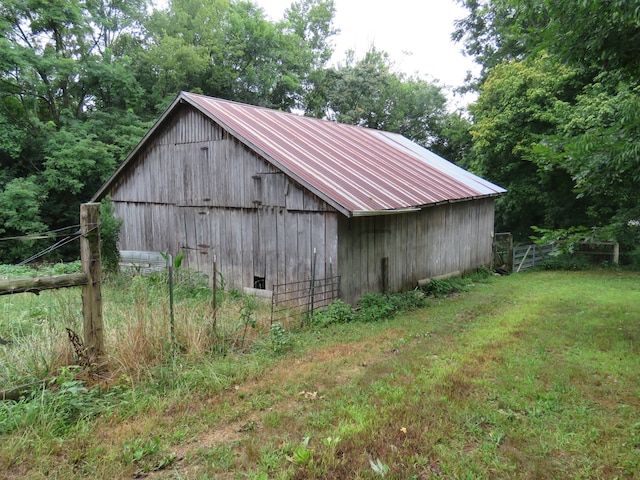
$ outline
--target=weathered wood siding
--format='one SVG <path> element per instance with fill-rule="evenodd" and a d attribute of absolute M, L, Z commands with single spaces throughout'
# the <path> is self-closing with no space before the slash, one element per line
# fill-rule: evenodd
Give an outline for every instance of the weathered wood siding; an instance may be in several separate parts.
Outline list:
<path fill-rule="evenodd" d="M 341 282 L 341 297 L 346 301 L 353 303 L 364 293 L 386 289 L 392 292 L 416 288 L 418 280 L 456 271 L 466 272 L 491 263 L 492 239 L 494 220 L 494 199 L 484 199 L 456 203 L 426 208 L 419 212 L 371 217 L 341 218 L 339 222 L 339 259 Z"/>
<path fill-rule="evenodd" d="M 310 278 L 314 248 L 316 252 L 317 279 L 329 274 L 329 262 L 337 260 L 337 214 L 331 206 L 298 185 L 197 111 L 185 107 L 139 154 L 134 163 L 117 183 L 110 193 L 117 215 L 124 220 L 119 248 L 127 250 L 167 251 L 175 255 L 182 250 L 185 254 L 184 265 L 211 274 L 214 254 L 225 281 L 230 288 L 253 287 L 255 277 L 264 278 L 266 289 L 271 289 L 273 284 L 290 282 Z"/>
<path fill-rule="evenodd" d="M 110 192 L 117 216 L 125 220 L 119 247 L 124 250 L 167 251 L 175 255 L 181 251 L 185 253 L 185 265 L 211 274 L 214 254 L 228 288 L 253 287 L 255 278 L 264 279 L 264 286 L 268 291 L 275 284 L 309 279 L 316 249 L 316 279 L 334 274 L 341 275 L 341 297 L 352 304 L 363 294 L 370 291 L 398 291 L 414 288 L 418 280 L 455 271 L 467 271 L 491 262 L 491 251 L 494 209 L 494 199 L 475 200 L 426 208 L 419 212 L 383 216 L 346 218 L 317 196 L 304 189 L 210 120 L 186 105 L 168 120 L 137 154 L 130 167 L 117 181 Z"/>

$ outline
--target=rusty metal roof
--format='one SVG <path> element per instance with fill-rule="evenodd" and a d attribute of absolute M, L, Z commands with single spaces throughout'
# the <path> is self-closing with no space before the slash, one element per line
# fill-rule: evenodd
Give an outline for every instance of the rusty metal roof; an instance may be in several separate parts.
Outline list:
<path fill-rule="evenodd" d="M 155 129 L 178 103 L 186 101 L 223 127 L 257 153 L 338 210 L 348 216 L 394 213 L 442 203 L 499 195 L 506 190 L 472 174 L 398 134 L 342 124 L 190 93 L 182 92 L 157 123 Z"/>
<path fill-rule="evenodd" d="M 502 194 L 505 190 L 457 166 L 398 134 L 332 122 L 190 93 L 183 93 L 184 98 L 274 163 L 279 168 L 341 210 L 347 210 L 351 215 L 380 213 L 421 207 L 429 205 Z"/>

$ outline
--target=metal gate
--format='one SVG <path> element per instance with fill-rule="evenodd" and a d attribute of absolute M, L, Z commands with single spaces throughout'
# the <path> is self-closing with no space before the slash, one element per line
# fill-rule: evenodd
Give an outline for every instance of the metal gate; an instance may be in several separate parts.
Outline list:
<path fill-rule="evenodd" d="M 314 310 L 328 305 L 339 298 L 340 282 L 340 275 L 321 279 L 299 281 L 290 283 L 273 285 L 271 317 L 271 324 L 277 322 L 291 325 L 292 321 L 303 323 L 306 318 L 310 318 L 313 314 Z"/>

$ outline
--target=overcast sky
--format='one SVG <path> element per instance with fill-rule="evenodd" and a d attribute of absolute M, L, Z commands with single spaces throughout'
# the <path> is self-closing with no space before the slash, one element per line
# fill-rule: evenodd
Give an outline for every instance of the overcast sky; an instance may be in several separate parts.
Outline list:
<path fill-rule="evenodd" d="M 454 20 L 465 17 L 466 10 L 461 7 L 453 0 L 334 0 L 336 11 L 334 22 L 340 33 L 334 38 L 335 52 L 334 61 L 342 61 L 346 50 L 353 49 L 360 59 L 372 44 L 379 50 L 387 51 L 394 62 L 397 69 L 410 74 L 416 73 L 430 81 L 439 80 L 440 84 L 455 87 L 462 85 L 469 69 L 476 73 L 480 70 L 472 60 L 461 53 L 462 46 L 451 41 L 450 36 L 454 28 Z M 279 20 L 293 0 L 253 0 L 261 6 L 272 20 Z M 455 99 L 455 103 L 459 105 L 469 102 L 471 98 Z"/>

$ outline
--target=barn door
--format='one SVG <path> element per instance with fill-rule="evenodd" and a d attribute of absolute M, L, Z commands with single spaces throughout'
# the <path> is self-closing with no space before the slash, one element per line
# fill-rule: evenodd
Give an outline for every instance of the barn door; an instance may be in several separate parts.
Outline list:
<path fill-rule="evenodd" d="M 264 245 L 264 239 L 263 228 L 266 221 L 263 214 L 263 209 L 258 208 L 253 216 L 253 288 L 260 289 L 266 289 L 266 253 Z"/>

